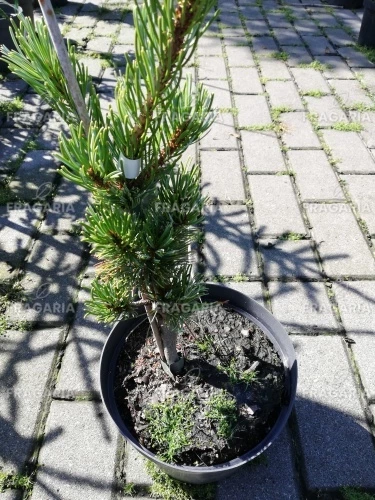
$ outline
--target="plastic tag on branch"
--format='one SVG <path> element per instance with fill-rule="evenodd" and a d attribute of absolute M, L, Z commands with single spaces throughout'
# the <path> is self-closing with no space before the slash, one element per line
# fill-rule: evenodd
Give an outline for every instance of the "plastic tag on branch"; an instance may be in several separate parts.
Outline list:
<path fill-rule="evenodd" d="M 125 178 L 129 179 L 133 179 L 137 178 L 140 172 L 142 160 L 140 159 L 130 159 L 126 157 L 121 153 L 118 160 L 117 169 L 124 174 Z"/>

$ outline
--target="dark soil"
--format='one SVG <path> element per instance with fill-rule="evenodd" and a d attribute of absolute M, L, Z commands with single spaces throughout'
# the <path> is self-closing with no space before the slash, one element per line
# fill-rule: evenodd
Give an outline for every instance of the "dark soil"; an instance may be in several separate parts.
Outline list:
<path fill-rule="evenodd" d="M 130 336 L 118 359 L 115 383 L 116 401 L 121 415 L 129 429 L 141 444 L 157 455 L 161 452 L 152 443 L 145 414 L 151 405 L 170 399 L 174 399 L 194 393 L 194 412 L 187 416 L 193 423 L 189 444 L 183 448 L 173 462 L 179 465 L 211 465 L 226 462 L 251 450 L 267 435 L 274 424 L 284 403 L 285 387 L 285 371 L 279 356 L 261 329 L 248 319 L 229 308 L 221 305 L 207 310 L 198 312 L 191 316 L 179 337 L 178 348 L 185 358 L 185 366 L 182 374 L 174 381 L 162 370 L 154 341 L 145 320 Z M 207 417 L 207 403 L 213 395 L 222 393 L 223 389 L 237 401 L 237 421 L 233 433 L 228 439 L 218 436 L 216 423 Z M 256 372 L 254 380 L 245 382 L 242 375 L 248 370 Z"/>

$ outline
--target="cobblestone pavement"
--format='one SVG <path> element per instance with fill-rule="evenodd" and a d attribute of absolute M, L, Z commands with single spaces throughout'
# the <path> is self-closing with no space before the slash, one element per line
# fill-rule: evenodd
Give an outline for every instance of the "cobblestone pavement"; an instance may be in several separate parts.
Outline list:
<path fill-rule="evenodd" d="M 319 492 L 331 491 L 333 499 L 343 486 L 375 490 L 375 450 L 371 427 L 375 417 L 375 272 L 373 242 L 375 235 L 375 68 L 354 46 L 360 26 L 361 12 L 311 5 L 311 0 L 280 5 L 276 0 L 222 1 L 220 18 L 200 42 L 194 63 L 186 70 L 214 92 L 219 115 L 210 133 L 188 153 L 201 163 L 203 191 L 210 196 L 200 263 L 208 276 L 219 276 L 266 305 L 288 329 L 296 347 L 300 372 L 298 396 L 292 417 L 282 437 L 267 451 L 263 463 L 249 467 L 218 485 L 217 499 L 230 498 L 260 500 L 324 498 Z M 77 235 L 76 223 L 83 215 L 88 196 L 80 189 L 59 177 L 52 154 L 62 124 L 25 84 L 10 77 L 0 82 L 0 101 L 10 102 L 18 97 L 23 101 L 23 110 L 1 116 L 0 173 L 2 184 L 0 191 L 0 277 L 3 294 L 0 345 L 0 464 L 5 472 L 36 472 L 31 499 L 102 500 L 118 497 L 125 482 L 146 485 L 150 483 L 139 456 L 124 444 L 107 418 L 99 398 L 97 374 L 101 349 L 109 329 L 84 316 L 83 306 L 94 265 Z M 113 98 L 115 70 L 123 70 L 125 51 L 133 51 L 134 30 L 131 14 L 117 1 L 77 1 L 59 9 L 58 16 L 64 35 L 76 41 L 91 74 L 95 77 L 105 110 Z M 7 490 L 3 498 L 20 498 L 21 492 Z"/>

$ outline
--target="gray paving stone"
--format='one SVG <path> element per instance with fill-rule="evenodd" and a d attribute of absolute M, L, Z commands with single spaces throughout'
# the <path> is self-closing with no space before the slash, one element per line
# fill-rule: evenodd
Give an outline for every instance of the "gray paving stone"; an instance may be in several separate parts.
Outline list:
<path fill-rule="evenodd" d="M 264 263 L 264 271 L 266 276 L 270 278 L 319 278 L 321 275 L 309 241 L 260 240 L 260 250 L 262 254 Z"/>
<path fill-rule="evenodd" d="M 327 93 L 330 93 L 330 90 L 326 82 L 321 73 L 311 68 L 291 68 L 291 71 L 296 82 L 300 90 L 303 92 L 313 91 L 316 90 Z"/>
<path fill-rule="evenodd" d="M 10 100 L 15 98 L 26 92 L 28 88 L 28 84 L 23 80 L 16 78 L 18 79 L 10 79 L 1 82 L 0 93 L 0 98 L 4 100 L 8 99 Z"/>
<path fill-rule="evenodd" d="M 365 84 L 374 95 L 375 93 L 375 73 L 373 69 L 366 68 L 362 68 L 355 71 L 357 75 L 358 73 L 363 80 Z"/>
<path fill-rule="evenodd" d="M 116 45 L 117 44 L 134 45 L 135 35 L 135 31 L 134 27 L 128 24 L 124 23 L 122 23 L 122 26 L 117 37 Z"/>
<path fill-rule="evenodd" d="M 236 202 L 245 200 L 245 193 L 243 184 L 238 151 L 201 151 L 202 189 L 203 196 L 209 196 L 214 201 L 218 201 Z"/>
<path fill-rule="evenodd" d="M 103 37 L 107 37 L 116 31 L 116 29 L 120 26 L 119 23 L 113 20 L 105 20 L 101 19 L 103 20 L 99 20 L 95 27 L 94 33 L 94 37 L 97 38 Z"/>
<path fill-rule="evenodd" d="M 237 205 L 236 206 L 212 205 L 205 208 L 205 221 L 204 225 L 205 235 L 205 240 L 203 252 L 206 264 L 206 275 L 225 275 L 234 276 L 238 274 L 243 274 L 255 276 L 259 275 L 254 247 L 254 243 L 250 228 L 248 213 L 246 207 Z"/>
<path fill-rule="evenodd" d="M 253 20 L 246 20 L 245 23 L 247 29 L 251 36 L 258 36 L 267 35 L 270 33 L 270 29 L 266 21 L 262 20 L 255 19 Z"/>
<path fill-rule="evenodd" d="M 0 347 L 0 379 L 1 383 L 0 398 L 0 438 L 2 444 L 0 454 L 0 465 L 5 471 L 21 472 L 25 461 L 29 458 L 35 443 L 34 431 L 43 400 L 44 393 L 61 332 L 57 329 L 48 328 L 44 330 L 37 330 L 30 332 L 8 331 L 3 335 Z"/>
<path fill-rule="evenodd" d="M 292 232 L 304 234 L 306 232 L 293 188 L 289 176 L 279 176 L 258 175 L 254 176 L 249 176 L 250 189 L 254 204 L 254 214 L 259 236 L 271 235 L 274 236 L 279 236 L 285 233 Z M 278 192 L 278 196 L 274 195 Z"/>
<path fill-rule="evenodd" d="M 243 94 L 259 94 L 263 93 L 263 89 L 259 78 L 257 68 L 231 68 L 230 72 L 232 80 L 232 88 L 234 93 Z"/>
<path fill-rule="evenodd" d="M 233 115 L 229 113 L 220 113 L 217 117 L 214 123 L 211 127 L 209 133 L 202 138 L 200 142 L 201 148 L 237 148 L 237 135 L 235 130 L 234 125 Z"/>
<path fill-rule="evenodd" d="M 116 87 L 118 76 L 118 70 L 112 67 L 110 67 L 105 69 L 102 77 L 101 82 L 98 88 L 100 93 L 114 93 Z"/>
<path fill-rule="evenodd" d="M 197 51 L 199 56 L 206 56 L 211 55 L 218 56 L 222 56 L 222 43 L 220 38 L 216 37 L 202 36 L 199 41 Z"/>
<path fill-rule="evenodd" d="M 92 28 L 86 27 L 88 28 L 82 27 L 72 27 L 74 28 L 70 28 L 65 38 L 70 40 L 74 40 L 77 44 L 79 46 L 85 46 L 89 38 L 89 36 L 92 30 Z"/>
<path fill-rule="evenodd" d="M 227 109 L 232 107 L 232 105 L 229 87 L 228 81 L 224 80 L 210 80 L 206 82 L 205 81 L 204 86 L 209 92 L 214 94 L 214 99 L 213 104 L 215 108 L 220 109 Z"/>
<path fill-rule="evenodd" d="M 271 131 L 256 131 L 252 132 L 248 131 L 241 131 L 242 146 L 246 169 L 251 173 L 256 172 L 279 172 L 285 170 L 285 164 L 283 156 L 281 152 L 278 140 L 275 133 Z"/>
<path fill-rule="evenodd" d="M 274 59 L 264 58 L 260 58 L 259 63 L 261 70 L 262 76 L 270 80 L 277 79 L 291 79 L 291 76 L 286 65 L 281 61 Z"/>
<path fill-rule="evenodd" d="M 317 25 L 310 19 L 301 19 L 303 20 L 299 20 L 295 21 L 294 25 L 298 32 L 302 35 L 312 35 L 317 36 L 321 34 L 321 32 Z"/>
<path fill-rule="evenodd" d="M 235 103 L 238 110 L 238 121 L 240 127 L 246 126 L 271 124 L 272 122 L 266 98 L 263 96 L 253 95 L 249 96 L 239 95 L 235 95 Z"/>
<path fill-rule="evenodd" d="M 251 484 L 251 500 L 271 500 L 277 498 L 281 500 L 299 499 L 298 489 L 296 484 L 294 467 L 293 463 L 292 446 L 290 437 L 285 430 L 271 447 L 265 452 L 266 464 L 252 464 L 239 470 L 236 474 L 218 483 L 217 496 L 217 500 L 230 500 L 235 497 L 238 500 L 249 500 L 249 484 Z"/>
<path fill-rule="evenodd" d="M 226 37 L 243 37 L 244 35 L 244 29 L 241 23 L 237 22 L 236 24 L 232 26 L 228 24 L 223 26 L 222 28 L 222 32 L 225 38 Z"/>
<path fill-rule="evenodd" d="M 55 325 L 62 324 L 74 311 L 73 297 L 76 287 L 76 280 L 81 264 L 82 248 L 75 239 L 65 234 L 58 235 L 42 235 L 33 246 L 26 268 L 26 273 L 21 282 L 25 297 L 23 302 L 14 302 L 8 307 L 6 314 L 9 319 L 36 322 L 41 325 Z"/>
<path fill-rule="evenodd" d="M 269 282 L 269 288 L 273 313 L 278 320 L 284 325 L 288 332 L 312 334 L 312 333 L 337 331 L 338 327 L 323 283 L 315 282 Z"/>
<path fill-rule="evenodd" d="M 321 148 L 320 142 L 305 112 L 292 112 L 290 113 L 283 113 L 281 116 L 281 120 L 285 127 L 285 131 L 283 135 L 283 139 L 288 147 L 293 148 Z"/>
<path fill-rule="evenodd" d="M 126 476 L 126 483 L 133 483 L 137 485 L 148 486 L 152 486 L 152 480 L 146 470 L 145 465 L 145 461 L 141 454 L 132 446 L 128 443 L 126 443 L 126 462 L 125 466 Z"/>
<path fill-rule="evenodd" d="M 238 27 L 241 25 L 241 21 L 239 17 L 239 11 L 235 10 L 231 11 L 233 12 L 223 10 L 225 11 L 220 12 L 220 21 L 226 25 L 227 26 L 231 27 L 233 26 Z"/>
<path fill-rule="evenodd" d="M 361 218 L 365 221 L 372 236 L 375 236 L 375 176 L 369 175 L 346 175 L 341 178 L 346 181 L 346 186 L 349 192 L 357 210 Z"/>
<path fill-rule="evenodd" d="M 75 184 L 70 181 L 63 179 L 60 185 L 59 185 L 57 193 L 52 202 L 47 204 L 47 214 L 41 228 L 42 232 L 50 233 L 59 232 L 68 232 L 72 231 L 74 223 L 83 219 L 86 208 L 88 204 L 89 198 L 88 192 L 82 187 Z"/>
<path fill-rule="evenodd" d="M 296 174 L 295 178 L 302 200 L 306 201 L 317 200 L 344 200 L 344 195 L 336 177 L 324 151 L 316 150 L 292 150 L 288 152 L 288 156 L 291 168 Z"/>
<path fill-rule="evenodd" d="M 263 14 L 261 10 L 258 6 L 248 5 L 244 5 L 239 7 L 239 11 L 241 15 L 242 16 L 246 19 L 252 20 L 253 19 L 259 19 L 264 20 L 264 18 Z"/>
<path fill-rule="evenodd" d="M 279 52 L 279 50 L 274 40 L 271 36 L 261 36 L 254 38 L 252 42 L 254 50 L 258 57 L 270 56 L 271 55 L 275 52 Z"/>
<path fill-rule="evenodd" d="M 343 276 L 354 276 L 358 277 L 375 275 L 375 264 L 374 259 L 364 238 L 361 232 L 357 222 L 350 209 L 349 205 L 341 203 L 336 203 L 332 204 L 306 204 L 305 207 L 307 215 L 312 225 L 313 233 L 323 264 L 324 269 L 328 275 L 332 277 Z"/>
<path fill-rule="evenodd" d="M 226 44 L 225 48 L 229 67 L 233 68 L 234 67 L 245 67 L 249 66 L 251 67 L 255 66 L 255 64 L 251 50 L 248 45 L 230 45 Z"/>
<path fill-rule="evenodd" d="M 78 28 L 83 27 L 87 28 L 91 27 L 92 28 L 97 22 L 97 17 L 95 16 L 91 16 L 84 13 L 82 14 L 78 13 L 75 19 L 73 24 L 73 28 Z"/>
<path fill-rule="evenodd" d="M 323 136 L 325 141 L 332 150 L 333 157 L 339 161 L 337 167 L 340 172 L 347 173 L 370 173 L 375 171 L 375 163 L 373 158 L 362 142 L 358 134 L 354 132 L 345 132 L 330 130 L 323 130 Z"/>
<path fill-rule="evenodd" d="M 358 81 L 354 80 L 347 81 L 343 80 L 329 80 L 330 85 L 332 86 L 337 94 L 343 102 L 343 106 L 351 106 L 355 105 L 359 103 L 368 106 L 373 106 L 374 104 L 373 100 L 368 97 L 365 92 L 361 87 Z"/>
<path fill-rule="evenodd" d="M 303 45 L 303 43 L 301 39 L 295 31 L 290 29 L 291 28 L 282 28 L 276 27 L 273 29 L 274 35 L 279 43 L 279 44 L 287 46 L 288 45 Z"/>
<path fill-rule="evenodd" d="M 22 110 L 8 113 L 5 121 L 3 124 L 3 128 L 33 128 L 41 126 L 45 118 L 45 113 L 51 109 L 40 97 L 35 94 L 28 93 L 23 98 L 23 105 Z"/>
<path fill-rule="evenodd" d="M 323 36 L 311 36 L 307 35 L 303 36 L 303 40 L 308 46 L 310 50 L 313 55 L 317 55 L 334 54 L 335 50 L 329 42 L 327 38 Z"/>
<path fill-rule="evenodd" d="M 102 63 L 100 59 L 87 57 L 85 58 L 80 59 L 80 62 L 84 64 L 86 68 L 87 67 L 89 75 L 90 75 L 94 78 L 98 79 L 101 75 L 103 71 Z"/>
<path fill-rule="evenodd" d="M 360 18 L 353 12 L 351 10 L 343 9 L 344 10 L 339 10 L 335 13 L 335 17 L 337 17 L 345 26 L 349 28 L 356 33 L 359 33 L 361 22 Z"/>
<path fill-rule="evenodd" d="M 316 60 L 323 64 L 327 66 L 323 72 L 324 76 L 329 79 L 353 79 L 354 75 L 347 64 L 341 57 L 330 55 L 324 56 L 316 56 Z"/>
<path fill-rule="evenodd" d="M 318 9 L 312 9 L 311 13 L 314 20 L 315 21 L 322 27 L 327 27 L 338 26 L 338 22 L 336 18 L 333 15 Z"/>
<path fill-rule="evenodd" d="M 274 28 L 285 28 L 292 29 L 292 25 L 291 24 L 286 18 L 283 12 L 279 11 L 279 12 L 278 12 L 274 10 L 266 12 L 266 16 L 271 27 Z"/>
<path fill-rule="evenodd" d="M 40 133 L 35 140 L 38 149 L 46 150 L 51 151 L 58 148 L 60 142 L 58 141 L 60 133 L 63 132 L 67 135 L 69 130 L 67 126 L 61 119 L 57 120 L 53 117 L 45 123 L 40 130 Z"/>
<path fill-rule="evenodd" d="M 28 140 L 32 138 L 36 130 L 30 129 L 0 129 L 0 136 L 1 140 L 0 145 L 0 173 L 4 173 L 8 172 L 7 162 L 14 160 L 19 156 L 19 150 L 25 146 Z"/>
<path fill-rule="evenodd" d="M 354 42 L 353 38 L 346 32 L 341 28 L 329 28 L 324 30 L 327 36 L 331 42 L 332 43 L 337 46 L 340 47 L 348 45 L 355 43 Z"/>
<path fill-rule="evenodd" d="M 224 60 L 222 57 L 216 57 L 213 56 L 209 57 L 199 57 L 199 66 L 198 71 L 199 79 L 209 79 L 207 80 L 215 79 L 213 80 L 220 79 L 226 79 L 227 75 Z"/>
<path fill-rule="evenodd" d="M 351 345 L 359 370 L 361 377 L 367 396 L 370 401 L 375 402 L 375 359 L 373 355 L 375 347 L 375 282 L 367 281 L 334 283 L 334 290 L 342 319 L 349 338 L 353 339 L 355 343 Z"/>
<path fill-rule="evenodd" d="M 32 151 L 26 155 L 26 156 L 9 186 L 12 192 L 17 198 L 29 201 L 37 199 L 44 195 L 47 189 L 55 181 L 58 164 L 49 151 Z"/>
<path fill-rule="evenodd" d="M 109 53 L 112 42 L 112 39 L 108 37 L 96 37 L 92 39 L 87 43 L 87 50 L 90 51 L 101 53 Z"/>
<path fill-rule="evenodd" d="M 105 341 L 113 325 L 101 324 L 92 316 L 86 316 L 85 304 L 90 298 L 90 279 L 84 279 L 77 299 L 78 303 L 77 313 L 67 339 L 67 345 L 60 370 L 56 387 L 53 397 L 68 398 L 89 393 L 91 395 L 99 396 L 100 392 L 98 375 L 99 369 L 99 363 L 102 349 Z"/>
<path fill-rule="evenodd" d="M 1 265 L 8 266 L 10 270 L 19 267 L 22 263 L 32 243 L 31 237 L 35 233 L 37 224 L 41 221 L 41 207 L 25 207 L 24 209 L 20 203 L 14 202 L 0 208 L 0 259 Z"/>
<path fill-rule="evenodd" d="M 270 102 L 273 107 L 286 107 L 292 109 L 304 109 L 303 104 L 299 95 L 296 87 L 293 81 L 270 81 L 266 83 L 266 90 L 269 94 Z"/>
<path fill-rule="evenodd" d="M 368 111 L 363 112 L 357 111 L 350 111 L 349 114 L 352 121 L 362 124 L 363 130 L 359 133 L 368 148 L 375 149 L 375 113 L 373 110 L 372 112 Z"/>
<path fill-rule="evenodd" d="M 312 97 L 306 96 L 305 98 L 309 112 L 314 115 L 317 122 L 320 127 L 328 127 L 341 122 L 347 123 L 348 121 L 347 117 L 345 113 L 340 106 L 336 98 L 331 95 L 319 97 Z"/>
<path fill-rule="evenodd" d="M 250 282 L 229 282 L 223 283 L 223 285 L 229 287 L 246 295 L 256 301 L 264 305 L 264 302 L 261 282 L 257 281 L 252 281 Z"/>
<path fill-rule="evenodd" d="M 4 490 L 1 494 L 1 500 L 20 500 L 22 497 L 22 491 L 20 490 L 12 490 L 6 489 L 8 490 Z"/>
<path fill-rule="evenodd" d="M 310 64 L 313 60 L 311 56 L 308 52 L 305 47 L 301 46 L 282 46 L 282 50 L 288 54 L 288 58 L 287 62 L 290 67 L 295 67 L 301 64 Z"/>
<path fill-rule="evenodd" d="M 296 403 L 296 411 L 307 475 L 307 487 L 311 489 L 338 488 L 344 486 L 375 487 L 375 473 L 372 464 L 375 458 L 370 432 L 366 425 L 353 376 L 351 375 L 348 360 L 340 338 L 328 336 L 311 337 L 294 336 L 293 340 L 296 348 L 299 371 L 298 393 Z"/>
<path fill-rule="evenodd" d="M 53 497 L 74 500 L 80 499 L 84 496 L 93 500 L 110 500 L 114 473 L 117 435 L 114 427 L 101 404 L 87 401 L 77 402 L 53 401 L 46 425 L 46 436 L 39 457 L 39 466 L 32 496 L 32 500 L 49 500 Z"/>
<path fill-rule="evenodd" d="M 340 55 L 346 59 L 348 64 L 352 68 L 374 68 L 375 65 L 368 60 L 366 56 L 351 47 L 345 47 L 337 49 Z"/>

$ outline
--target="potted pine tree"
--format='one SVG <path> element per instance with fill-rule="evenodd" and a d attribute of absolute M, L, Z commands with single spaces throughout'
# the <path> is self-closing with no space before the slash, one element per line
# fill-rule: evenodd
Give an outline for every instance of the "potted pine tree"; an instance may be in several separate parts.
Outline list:
<path fill-rule="evenodd" d="M 230 474 L 258 455 L 270 445 L 286 424 L 295 398 L 297 372 L 294 351 L 288 336 L 278 321 L 262 306 L 239 292 L 217 284 L 208 284 L 192 273 L 191 249 L 199 237 L 199 226 L 204 220 L 202 213 L 205 202 L 201 195 L 198 166 L 181 163 L 181 155 L 208 130 L 215 116 L 212 110 L 212 97 L 202 85 L 194 86 L 191 78 L 182 72 L 192 58 L 199 39 L 211 24 L 206 19 L 214 5 L 214 0 L 148 0 L 134 9 L 135 39 L 135 60 L 127 59 L 125 74 L 118 78 L 115 96 L 116 108 L 104 115 L 91 79 L 71 46 L 68 59 L 64 45 L 56 30 L 48 0 L 43 0 L 47 25 L 38 21 L 34 29 L 30 21 L 22 18 L 19 30 L 14 24 L 16 51 L 3 50 L 3 57 L 12 71 L 27 81 L 60 115 L 69 125 L 70 135 L 61 134 L 59 158 L 63 176 L 89 190 L 93 196 L 82 227 L 82 235 L 99 261 L 87 308 L 100 322 L 115 322 L 102 353 L 100 372 L 102 398 L 112 418 L 121 432 L 135 448 L 175 478 L 194 483 L 215 481 Z"/>

